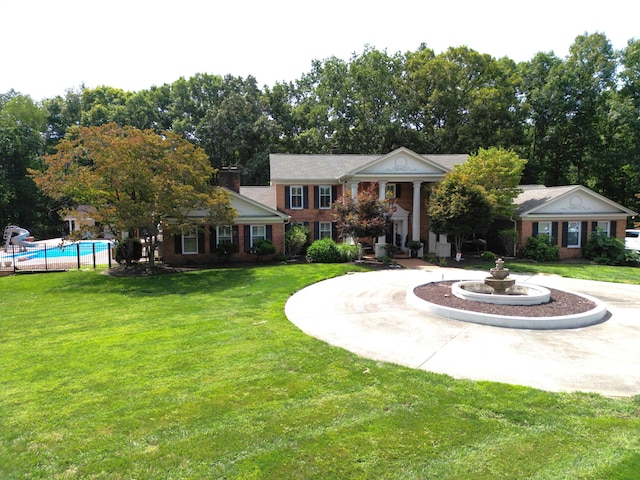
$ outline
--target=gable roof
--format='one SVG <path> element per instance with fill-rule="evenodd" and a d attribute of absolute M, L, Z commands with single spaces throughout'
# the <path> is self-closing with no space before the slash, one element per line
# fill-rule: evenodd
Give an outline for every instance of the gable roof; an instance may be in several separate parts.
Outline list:
<path fill-rule="evenodd" d="M 523 190 L 514 200 L 517 208 L 515 217 L 521 219 L 525 218 L 546 219 L 557 218 L 562 216 L 578 219 L 586 218 L 593 219 L 603 218 L 612 219 L 625 219 L 629 216 L 637 215 L 637 213 L 581 185 L 573 185 L 549 187 L 538 185 L 525 185 L 519 187 Z"/>
<path fill-rule="evenodd" d="M 240 195 L 244 196 L 253 200 L 274 210 L 277 210 L 276 197 L 276 191 L 274 186 L 240 186 Z"/>
<path fill-rule="evenodd" d="M 374 154 L 363 155 L 355 154 L 333 154 L 319 155 L 297 154 L 270 154 L 270 177 L 272 182 L 279 183 L 305 183 L 309 184 L 334 183 L 353 178 L 364 180 L 382 175 L 388 175 L 394 178 L 413 178 L 420 175 L 437 179 L 441 178 L 457 164 L 464 163 L 468 158 L 467 154 L 455 155 L 426 155 L 418 154 L 406 148 L 402 147 L 384 155 Z"/>
<path fill-rule="evenodd" d="M 237 216 L 234 220 L 234 224 L 248 224 L 252 223 L 259 224 L 266 224 L 289 223 L 290 216 L 251 198 L 224 187 L 220 187 L 231 196 L 231 205 L 237 211 Z"/>
<path fill-rule="evenodd" d="M 234 220 L 234 224 L 238 225 L 255 224 L 280 224 L 289 222 L 290 216 L 249 197 L 224 187 L 218 187 L 230 196 L 231 206 L 236 210 L 237 214 Z M 204 210 L 193 210 L 189 212 L 189 217 L 206 217 L 208 212 Z"/>

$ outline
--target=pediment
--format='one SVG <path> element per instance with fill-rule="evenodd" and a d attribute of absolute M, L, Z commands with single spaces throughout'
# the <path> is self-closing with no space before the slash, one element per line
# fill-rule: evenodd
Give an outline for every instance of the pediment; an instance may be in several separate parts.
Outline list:
<path fill-rule="evenodd" d="M 406 148 L 400 148 L 369 163 L 351 172 L 354 175 L 389 177 L 398 176 L 398 177 L 409 176 L 444 176 L 447 172 L 442 166 Z"/>
<path fill-rule="evenodd" d="M 288 216 L 252 199 L 225 188 L 225 189 L 230 196 L 231 206 L 237 211 L 236 223 L 242 223 L 243 219 L 267 218 L 282 219 L 288 218 Z"/>
<path fill-rule="evenodd" d="M 583 187 L 577 187 L 556 198 L 552 198 L 527 212 L 527 214 L 544 215 L 565 215 L 594 214 L 628 214 L 632 212 L 618 204 L 590 190 Z"/>
<path fill-rule="evenodd" d="M 231 206 L 235 210 L 237 215 L 235 219 L 235 224 L 242 224 L 248 221 L 253 221 L 257 220 L 268 223 L 282 223 L 289 220 L 289 216 L 256 201 L 224 187 L 219 187 L 229 194 Z M 207 217 L 208 211 L 196 209 L 198 210 L 191 210 L 188 215 L 192 217 Z"/>
<path fill-rule="evenodd" d="M 236 211 L 239 218 L 245 217 L 249 216 L 250 217 L 266 215 L 270 213 L 268 209 L 261 205 L 251 201 L 244 197 L 236 196 L 235 195 L 231 197 L 231 205 Z"/>

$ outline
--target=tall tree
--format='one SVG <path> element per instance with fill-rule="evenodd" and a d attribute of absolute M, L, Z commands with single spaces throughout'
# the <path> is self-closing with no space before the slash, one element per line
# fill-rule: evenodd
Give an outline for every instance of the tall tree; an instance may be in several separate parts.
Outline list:
<path fill-rule="evenodd" d="M 520 131 L 522 120 L 519 114 L 519 103 L 517 97 L 517 80 L 515 64 L 508 59 L 496 60 L 488 54 L 481 54 L 467 47 L 450 48 L 436 57 L 424 45 L 420 52 L 409 56 L 407 64 L 407 78 L 414 90 L 413 121 L 418 122 L 423 132 L 431 138 L 427 143 L 433 145 L 434 152 L 453 153 L 473 151 L 480 147 L 495 145 L 508 146 L 521 138 Z"/>
<path fill-rule="evenodd" d="M 265 98 L 258 88 L 252 76 L 245 80 L 228 76 L 225 80 L 225 94 L 218 105 L 209 109 L 196 133 L 202 146 L 210 157 L 213 167 L 218 168 L 225 166 L 236 166 L 241 170 L 243 184 L 254 185 L 268 185 L 269 175 L 268 154 L 276 131 L 274 121 L 269 117 L 264 104 Z"/>
<path fill-rule="evenodd" d="M 454 243 L 457 253 L 461 253 L 462 245 L 473 233 L 485 230 L 490 226 L 494 218 L 494 208 L 484 189 L 477 185 L 465 181 L 454 175 L 446 178 L 432 191 L 428 207 L 429 224 L 432 231 L 438 234 L 445 234 L 454 238 Z"/>
<path fill-rule="evenodd" d="M 518 157 L 514 151 L 494 147 L 487 149 L 480 149 L 477 154 L 472 154 L 464 164 L 456 165 L 448 176 L 459 179 L 462 183 L 477 185 L 483 188 L 493 205 L 495 215 L 509 218 L 514 213 L 515 207 L 513 201 L 521 191 L 518 187 L 527 161 Z"/>
<path fill-rule="evenodd" d="M 110 123 L 98 126 L 78 128 L 60 142 L 56 153 L 44 156 L 45 169 L 29 171 L 37 185 L 48 195 L 59 200 L 68 198 L 71 209 L 82 204 L 95 207 L 95 221 L 111 227 L 112 231 L 120 236 L 124 232 L 133 233 L 136 228 L 145 233 L 150 252 L 155 252 L 160 227 L 163 222 L 166 230 L 182 230 L 193 225 L 195 221 L 187 215 L 192 209 L 202 209 L 208 212 L 203 223 L 229 225 L 235 217 L 229 199 L 223 191 L 210 185 L 211 176 L 214 172 L 204 151 L 176 134 L 168 131 L 159 136 L 151 130 L 142 130 Z M 149 261 L 153 265 L 155 255 L 149 254 Z"/>
<path fill-rule="evenodd" d="M 29 229 L 33 233 L 37 235 L 45 234 L 57 222 L 52 222 L 48 215 L 47 201 L 36 188 L 32 180 L 26 176 L 28 168 L 37 166 L 38 158 L 44 151 L 44 134 L 46 126 L 46 112 L 28 96 L 11 92 L 0 99 L 0 229 L 9 224 L 17 224 Z"/>

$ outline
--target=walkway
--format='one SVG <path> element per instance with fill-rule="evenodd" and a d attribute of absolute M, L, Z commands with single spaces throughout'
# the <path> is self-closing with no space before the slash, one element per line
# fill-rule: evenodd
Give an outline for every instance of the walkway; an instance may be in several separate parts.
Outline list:
<path fill-rule="evenodd" d="M 415 268 L 351 274 L 317 283 L 294 294 L 286 304 L 285 313 L 291 321 L 308 334 L 365 357 L 461 378 L 524 385 L 550 391 L 588 391 L 610 396 L 630 396 L 640 394 L 640 317 L 640 286 L 575 280 L 552 276 L 537 275 L 533 277 L 516 276 L 519 280 L 554 288 L 562 288 L 595 296 L 606 303 L 611 316 L 601 324 L 581 329 L 544 331 L 507 329 L 445 319 L 413 308 L 405 300 L 407 289 L 427 281 L 483 278 L 486 273 L 436 267 L 417 260 L 404 260 Z"/>

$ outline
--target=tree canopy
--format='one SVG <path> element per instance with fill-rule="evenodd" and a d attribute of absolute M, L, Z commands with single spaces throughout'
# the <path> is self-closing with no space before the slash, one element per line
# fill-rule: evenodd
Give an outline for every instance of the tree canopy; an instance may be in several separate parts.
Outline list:
<path fill-rule="evenodd" d="M 454 175 L 448 177 L 435 187 L 431 194 L 428 207 L 429 222 L 430 228 L 434 233 L 443 234 L 454 237 L 455 252 L 461 253 L 463 243 L 474 233 L 488 229 L 494 218 L 494 206 L 483 188 Z"/>
<path fill-rule="evenodd" d="M 227 195 L 220 189 L 209 185 L 214 172 L 204 151 L 175 133 L 169 132 L 159 135 L 152 131 L 108 123 L 98 126 L 74 128 L 57 146 L 57 152 L 43 156 L 44 169 L 31 169 L 30 173 L 37 186 L 48 196 L 66 204 L 69 211 L 80 205 L 89 205 L 95 209 L 94 217 L 97 222 L 108 226 L 117 235 L 127 232 L 132 234 L 137 228 L 143 233 L 153 252 L 161 224 L 165 230 L 189 228 L 196 221 L 187 214 L 196 209 L 202 209 L 205 213 L 202 223 L 229 225 L 235 216 Z"/>
<path fill-rule="evenodd" d="M 481 149 L 502 148 L 527 161 L 522 182 L 548 185 L 581 184 L 632 209 L 640 210 L 640 131 L 640 40 L 630 40 L 626 47 L 617 52 L 603 33 L 577 35 L 565 59 L 548 52 L 539 52 L 529 61 L 516 63 L 508 58 L 497 59 L 467 47 L 452 47 L 438 54 L 423 43 L 415 51 L 391 53 L 367 46 L 347 60 L 332 57 L 312 61 L 310 71 L 290 81 L 260 88 L 255 79 L 202 73 L 137 92 L 127 92 L 110 86 L 70 89 L 66 95 L 31 103 L 45 122 L 36 122 L 25 137 L 23 119 L 1 111 L 17 107 L 9 103 L 18 92 L 0 93 L 0 163 L 3 169 L 2 210 L 30 226 L 47 224 L 46 204 L 50 200 L 35 191 L 21 168 L 13 171 L 27 183 L 18 189 L 34 199 L 32 205 L 21 209 L 25 199 L 18 200 L 5 175 L 17 164 L 30 166 L 41 153 L 50 153 L 75 126 L 99 126 L 109 123 L 162 133 L 168 130 L 206 151 L 211 167 L 238 166 L 244 185 L 267 185 L 269 178 L 268 153 L 327 153 L 335 149 L 343 153 L 384 154 L 402 145 L 419 153 L 481 153 Z"/>
<path fill-rule="evenodd" d="M 482 187 L 493 205 L 495 215 L 502 216 L 508 218 L 513 214 L 515 207 L 513 201 L 521 191 L 518 187 L 520 184 L 524 169 L 527 161 L 518 157 L 517 153 L 501 148 L 492 147 L 488 149 L 480 148 L 478 152 L 469 156 L 467 162 L 455 166 L 453 172 L 449 176 L 458 178 L 462 183 L 473 184 Z"/>

